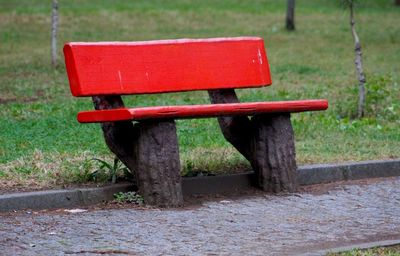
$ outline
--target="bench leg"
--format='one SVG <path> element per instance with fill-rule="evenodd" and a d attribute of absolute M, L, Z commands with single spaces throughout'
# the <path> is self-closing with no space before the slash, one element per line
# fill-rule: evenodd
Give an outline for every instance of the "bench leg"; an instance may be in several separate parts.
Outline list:
<path fill-rule="evenodd" d="M 250 120 L 247 116 L 226 116 L 218 117 L 218 121 L 223 135 L 250 163 L 257 176 L 257 185 L 266 191 L 277 192 L 287 191 L 292 192 L 297 189 L 297 170 L 295 158 L 295 153 L 294 136 L 289 113 L 278 113 L 272 114 L 257 115 Z M 212 103 L 231 103 L 240 102 L 233 89 L 208 91 Z"/>
<path fill-rule="evenodd" d="M 144 121 L 134 124 L 138 132 L 134 146 L 134 162 L 138 180 L 139 192 L 144 198 L 146 204 L 164 207 L 174 207 L 181 206 L 183 202 L 181 183 L 180 164 L 178 144 L 175 122 L 173 120 L 161 121 Z"/>
<path fill-rule="evenodd" d="M 278 113 L 280 114 L 258 115 L 253 117 L 252 121 L 254 132 L 252 156 L 252 165 L 256 174 L 257 180 L 257 185 L 266 191 L 273 192 L 279 192 L 283 191 L 292 192 L 296 191 L 297 187 L 297 169 L 295 157 L 295 152 L 294 135 L 290 119 L 290 113 Z"/>
<path fill-rule="evenodd" d="M 122 121 L 118 122 L 107 122 L 101 123 L 101 126 L 103 133 L 105 141 L 108 147 L 130 170 L 135 177 L 137 177 L 137 174 L 134 168 L 133 169 L 134 163 L 133 153 L 134 147 L 134 142 L 137 136 L 137 132 L 131 121 Z M 116 95 L 117 96 L 93 96 L 93 103 L 96 110 L 101 110 L 117 108 L 123 108 L 124 104 L 120 96 Z"/>
<path fill-rule="evenodd" d="M 181 187 L 180 164 L 175 122 L 171 121 L 153 122 L 148 121 L 137 123 L 134 126 L 131 121 L 109 122 L 102 123 L 101 125 L 106 143 L 109 148 L 132 172 L 136 178 L 141 195 L 144 197 L 146 204 L 158 206 L 175 207 L 183 204 Z M 96 96 L 92 98 L 96 110 L 119 108 L 124 107 L 121 96 Z"/>

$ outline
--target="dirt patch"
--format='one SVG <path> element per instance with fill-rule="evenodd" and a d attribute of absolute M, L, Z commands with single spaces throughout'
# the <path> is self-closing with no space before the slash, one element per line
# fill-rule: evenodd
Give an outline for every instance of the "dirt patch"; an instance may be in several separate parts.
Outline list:
<path fill-rule="evenodd" d="M 0 104 L 19 103 L 28 103 L 35 102 L 41 100 L 45 96 L 45 92 L 42 90 L 36 90 L 34 94 L 36 95 L 29 97 L 16 97 L 11 94 L 11 95 L 9 94 L 5 96 L 0 96 Z"/>
<path fill-rule="evenodd" d="M 14 97 L 10 98 L 1 98 L 0 96 L 0 104 L 17 103 L 29 103 L 38 101 L 41 98 L 35 97 L 30 97 L 18 98 Z"/>

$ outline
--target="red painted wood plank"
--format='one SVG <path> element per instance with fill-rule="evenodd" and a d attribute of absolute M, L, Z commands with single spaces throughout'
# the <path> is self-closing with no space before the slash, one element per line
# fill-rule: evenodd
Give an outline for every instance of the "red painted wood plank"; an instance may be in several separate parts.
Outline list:
<path fill-rule="evenodd" d="M 200 105 L 163 106 L 154 107 L 128 108 L 108 110 L 102 110 L 86 111 L 78 113 L 78 122 L 84 123 L 130 120 L 139 120 L 161 118 L 170 118 L 174 119 L 183 118 L 198 118 L 213 117 L 227 115 L 253 115 L 259 113 L 290 112 L 315 111 L 320 110 L 324 110 L 328 108 L 328 100 L 299 100 L 297 101 L 258 102 L 244 103 L 214 104 Z"/>
<path fill-rule="evenodd" d="M 258 87 L 271 84 L 270 72 L 262 38 L 252 37 L 240 37 L 236 38 L 186 39 L 134 42 L 65 43 L 64 50 L 65 60 L 71 91 L 74 96 L 87 96 L 98 95 L 155 93 L 215 89 L 223 88 Z"/>

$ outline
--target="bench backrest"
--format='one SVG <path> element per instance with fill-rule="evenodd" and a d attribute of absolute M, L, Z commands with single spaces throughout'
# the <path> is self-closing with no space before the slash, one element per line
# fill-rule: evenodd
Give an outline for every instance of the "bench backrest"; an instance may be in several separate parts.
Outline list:
<path fill-rule="evenodd" d="M 72 94 L 76 96 L 84 96 L 126 94 L 140 94 L 200 90 L 207 90 L 229 88 L 244 88 L 265 86 L 271 84 L 270 72 L 262 38 L 250 37 L 241 37 L 237 38 L 189 39 L 132 42 L 67 43 L 64 47 L 64 56 Z"/>

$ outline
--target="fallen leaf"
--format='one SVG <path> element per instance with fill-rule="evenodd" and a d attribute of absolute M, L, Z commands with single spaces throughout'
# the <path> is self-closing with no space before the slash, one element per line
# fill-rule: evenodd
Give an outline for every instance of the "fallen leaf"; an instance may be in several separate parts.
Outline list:
<path fill-rule="evenodd" d="M 73 213 L 80 213 L 88 211 L 84 209 L 67 209 L 63 211 L 66 211 L 64 212 Z"/>

